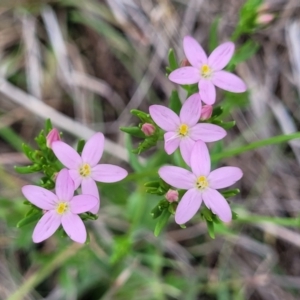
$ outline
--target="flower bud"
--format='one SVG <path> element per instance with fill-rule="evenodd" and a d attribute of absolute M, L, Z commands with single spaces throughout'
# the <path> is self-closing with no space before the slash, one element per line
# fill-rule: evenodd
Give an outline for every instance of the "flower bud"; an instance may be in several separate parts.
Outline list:
<path fill-rule="evenodd" d="M 275 18 L 274 14 L 265 13 L 265 14 L 258 15 L 258 17 L 256 19 L 256 23 L 260 25 L 268 25 L 272 20 L 273 22 L 274 16 Z"/>
<path fill-rule="evenodd" d="M 147 136 L 149 136 L 153 135 L 156 129 L 154 125 L 149 123 L 144 123 L 141 128 L 142 132 Z"/>
<path fill-rule="evenodd" d="M 191 66 L 191 65 L 187 59 L 185 58 L 181 61 L 180 66 L 181 67 Z"/>
<path fill-rule="evenodd" d="M 211 105 L 205 105 L 202 107 L 200 119 L 201 120 L 203 121 L 209 119 L 212 115 L 213 110 L 213 106 Z"/>
<path fill-rule="evenodd" d="M 169 202 L 173 202 L 178 201 L 178 191 L 176 190 L 169 189 L 165 196 L 166 198 Z"/>
<path fill-rule="evenodd" d="M 51 148 L 53 142 L 61 140 L 59 132 L 56 128 L 53 128 L 48 134 L 46 138 L 46 143 L 48 148 Z"/>

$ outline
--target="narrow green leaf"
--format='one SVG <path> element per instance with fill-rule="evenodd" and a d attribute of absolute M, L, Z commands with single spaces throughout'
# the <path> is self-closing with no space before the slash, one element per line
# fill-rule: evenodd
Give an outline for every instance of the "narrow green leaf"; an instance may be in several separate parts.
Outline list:
<path fill-rule="evenodd" d="M 207 227 L 208 231 L 209 234 L 212 239 L 215 239 L 214 226 L 214 222 L 206 220 Z"/>
<path fill-rule="evenodd" d="M 175 113 L 179 115 L 182 105 L 182 104 L 179 97 L 178 92 L 175 90 L 173 90 L 170 97 L 170 106 L 169 104 L 170 109 L 174 111 Z"/>
<path fill-rule="evenodd" d="M 133 136 L 139 138 L 143 138 L 147 137 L 145 135 L 139 127 L 135 126 L 131 127 L 121 127 L 119 128 L 120 130 Z"/>
<path fill-rule="evenodd" d="M 39 213 L 31 214 L 28 216 L 24 218 L 17 223 L 17 227 L 19 228 L 36 221 L 42 217 L 42 212 L 37 212 Z"/>
<path fill-rule="evenodd" d="M 161 232 L 163 228 L 167 225 L 169 218 L 171 214 L 168 209 L 165 209 L 162 214 L 158 220 L 158 221 L 155 227 L 154 234 L 157 237 Z"/>
<path fill-rule="evenodd" d="M 169 66 L 172 71 L 178 69 L 179 66 L 178 65 L 176 57 L 173 49 L 170 49 L 168 55 Z"/>
<path fill-rule="evenodd" d="M 211 52 L 217 47 L 219 43 L 218 38 L 218 29 L 219 23 L 221 19 L 221 17 L 216 17 L 210 27 L 209 34 L 209 42 L 208 46 L 209 48 L 209 52 Z"/>
<path fill-rule="evenodd" d="M 80 139 L 77 144 L 77 151 L 80 155 L 82 152 L 85 144 L 85 140 L 81 139 Z"/>
<path fill-rule="evenodd" d="M 47 119 L 45 122 L 45 134 L 47 135 L 53 128 L 52 123 L 50 119 Z"/>
<path fill-rule="evenodd" d="M 240 194 L 240 190 L 238 189 L 229 189 L 231 190 L 227 190 L 220 193 L 226 198 L 229 198 L 234 196 L 238 194 L 239 192 Z"/>

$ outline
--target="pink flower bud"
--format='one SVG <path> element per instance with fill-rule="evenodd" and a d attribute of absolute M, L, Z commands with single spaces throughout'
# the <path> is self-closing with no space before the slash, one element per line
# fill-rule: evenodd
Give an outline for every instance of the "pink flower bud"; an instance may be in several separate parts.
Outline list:
<path fill-rule="evenodd" d="M 53 128 L 48 134 L 46 138 L 47 147 L 50 148 L 52 147 L 52 144 L 53 142 L 61 140 L 59 132 L 56 128 Z"/>
<path fill-rule="evenodd" d="M 187 59 L 185 58 L 181 61 L 180 66 L 181 67 L 191 66 L 191 65 Z"/>
<path fill-rule="evenodd" d="M 169 202 L 173 202 L 178 201 L 178 192 L 179 191 L 170 189 L 166 194 L 165 196 L 166 198 Z"/>
<path fill-rule="evenodd" d="M 200 119 L 201 120 L 203 121 L 209 119 L 212 115 L 213 110 L 213 106 L 211 105 L 205 105 L 202 107 Z"/>
<path fill-rule="evenodd" d="M 258 16 L 256 20 L 256 23 L 260 25 L 266 25 L 270 23 L 272 20 L 273 22 L 274 16 L 275 18 L 274 14 L 271 14 L 268 13 L 259 15 Z"/>
<path fill-rule="evenodd" d="M 146 123 L 142 125 L 141 129 L 143 133 L 147 136 L 149 136 L 153 135 L 156 129 L 154 125 L 149 123 Z"/>

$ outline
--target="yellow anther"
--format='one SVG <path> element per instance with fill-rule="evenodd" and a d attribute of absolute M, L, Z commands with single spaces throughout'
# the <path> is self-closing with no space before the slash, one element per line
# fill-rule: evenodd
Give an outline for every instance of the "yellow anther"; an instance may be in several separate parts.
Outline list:
<path fill-rule="evenodd" d="M 86 177 L 90 175 L 91 173 L 91 166 L 88 164 L 84 164 L 80 167 L 79 172 L 79 174 L 84 177 Z"/>
<path fill-rule="evenodd" d="M 65 213 L 68 209 L 68 203 L 66 202 L 60 202 L 57 207 L 56 210 L 57 213 L 60 214 L 60 215 Z"/>
<path fill-rule="evenodd" d="M 206 64 L 205 64 L 201 67 L 201 71 L 200 72 L 202 77 L 205 78 L 209 78 L 211 76 L 212 72 L 211 68 Z"/>
<path fill-rule="evenodd" d="M 188 125 L 185 124 L 181 124 L 179 128 L 179 134 L 183 136 L 186 136 L 188 133 L 189 128 Z"/>
<path fill-rule="evenodd" d="M 208 181 L 206 177 L 204 176 L 200 176 L 199 178 L 198 176 L 197 182 L 196 184 L 198 189 L 203 190 L 207 188 L 209 184 L 208 185 Z"/>

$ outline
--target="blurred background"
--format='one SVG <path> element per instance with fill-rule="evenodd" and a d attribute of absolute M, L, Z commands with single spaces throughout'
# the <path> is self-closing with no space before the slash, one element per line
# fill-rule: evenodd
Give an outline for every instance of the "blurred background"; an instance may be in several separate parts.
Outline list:
<path fill-rule="evenodd" d="M 155 223 L 149 214 L 160 198 L 146 194 L 144 183 L 157 177 L 157 168 L 171 160 L 160 149 L 144 152 L 140 161 L 127 150 L 132 148 L 131 140 L 119 130 L 120 126 L 138 125 L 138 120 L 130 115 L 130 109 L 137 108 L 148 112 L 148 106 L 155 103 L 167 105 L 172 89 L 178 89 L 181 99 L 185 100 L 185 92 L 170 82 L 165 75 L 169 47 L 173 48 L 179 61 L 183 60 L 182 40 L 185 35 L 193 35 L 208 53 L 215 45 L 233 38 L 238 49 L 242 49 L 233 70 L 248 84 L 248 93 L 235 95 L 218 91 L 218 101 L 228 109 L 224 117 L 237 122 L 223 142 L 218 144 L 218 152 L 274 136 L 296 132 L 300 122 L 299 98 L 300 90 L 300 0 L 272 0 L 268 1 L 220 0 L 105 0 L 1 0 L 0 7 L 0 299 L 95 300 L 123 299 L 168 300 L 178 299 L 257 300 L 300 300 L 300 202 L 299 198 L 300 156 L 299 140 L 262 148 L 219 161 L 215 166 L 228 164 L 242 168 L 245 177 L 236 185 L 242 193 L 231 200 L 232 206 L 241 218 L 228 225 L 217 227 L 215 240 L 209 237 L 205 224 L 198 215 L 182 230 L 172 219 L 164 232 L 157 239 L 153 234 Z M 77 138 L 88 139 L 95 130 L 106 134 L 106 150 L 102 162 L 117 164 L 129 170 L 129 177 L 120 184 L 100 184 L 101 206 L 98 221 L 87 222 L 91 243 L 82 246 L 60 237 L 58 233 L 43 243 L 35 245 L 31 239 L 34 223 L 17 229 L 16 224 L 27 212 L 21 193 L 22 185 L 37 183 L 41 177 L 37 174 L 24 176 L 14 172 L 13 165 L 28 165 L 28 159 L 21 153 L 21 144 L 25 142 L 36 148 L 34 139 L 43 127 L 46 118 L 51 118 L 53 125 L 63 132 L 65 141 L 75 146 Z M 253 3 L 241 12 L 241 8 L 249 2 Z M 257 10 L 258 2 L 264 6 Z"/>

